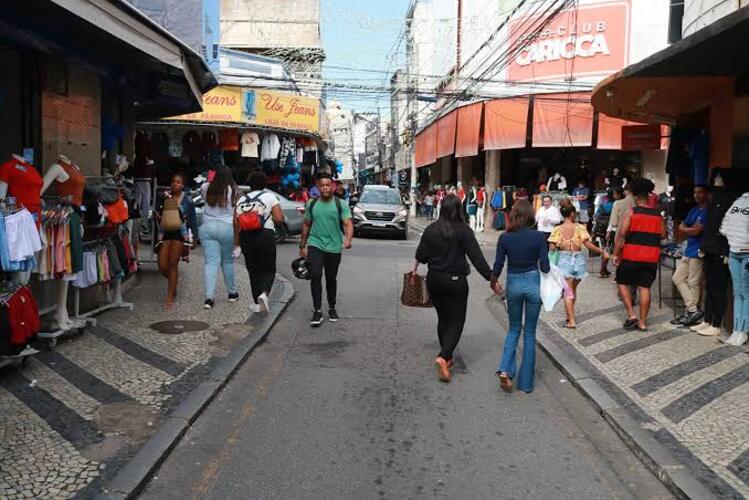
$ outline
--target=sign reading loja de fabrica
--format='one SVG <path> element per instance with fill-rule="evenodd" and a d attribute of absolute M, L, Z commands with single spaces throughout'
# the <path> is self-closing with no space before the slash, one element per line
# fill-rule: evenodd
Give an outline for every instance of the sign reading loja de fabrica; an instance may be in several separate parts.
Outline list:
<path fill-rule="evenodd" d="M 517 18 L 510 23 L 510 48 L 521 47 L 508 67 L 509 80 L 526 81 L 551 81 L 567 79 L 571 76 L 582 77 L 605 75 L 618 71 L 627 64 L 628 56 L 630 12 L 629 2 L 623 1 L 574 7 L 561 12 L 535 37 L 529 39 L 528 31 L 540 26 L 543 20 L 537 16 Z"/>

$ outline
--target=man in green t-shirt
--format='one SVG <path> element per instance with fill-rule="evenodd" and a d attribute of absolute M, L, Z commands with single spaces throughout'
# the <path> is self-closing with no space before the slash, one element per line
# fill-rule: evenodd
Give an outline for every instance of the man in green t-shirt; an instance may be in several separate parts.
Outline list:
<path fill-rule="evenodd" d="M 334 322 L 340 320 L 336 310 L 337 276 L 343 248 L 348 249 L 352 247 L 353 229 L 350 209 L 347 204 L 334 196 L 334 186 L 332 178 L 329 174 L 320 174 L 317 179 L 317 186 L 320 192 L 320 198 L 309 201 L 306 206 L 300 246 L 300 256 L 306 259 L 311 278 L 311 289 L 314 311 L 310 324 L 315 328 L 323 323 L 322 306 L 322 279 L 324 271 L 329 311 L 329 321 Z"/>

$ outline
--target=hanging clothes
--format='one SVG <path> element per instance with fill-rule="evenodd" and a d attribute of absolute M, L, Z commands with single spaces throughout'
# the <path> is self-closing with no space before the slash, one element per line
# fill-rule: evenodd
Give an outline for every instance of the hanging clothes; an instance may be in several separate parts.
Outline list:
<path fill-rule="evenodd" d="M 43 242 L 35 271 L 39 273 L 39 280 L 59 279 L 73 280 L 83 266 L 83 250 L 81 218 L 77 211 L 70 205 L 53 205 L 42 209 L 42 227 L 40 231 Z"/>
<path fill-rule="evenodd" d="M 39 308 L 29 288 L 25 286 L 21 286 L 4 284 L 0 289 L 0 355 L 16 355 L 36 336 L 40 329 Z"/>
<path fill-rule="evenodd" d="M 35 219 L 28 210 L 24 208 L 19 210 L 13 208 L 0 211 L 0 270 L 11 272 L 27 271 L 33 268 L 36 262 L 35 255 L 43 247 L 36 224 Z"/>

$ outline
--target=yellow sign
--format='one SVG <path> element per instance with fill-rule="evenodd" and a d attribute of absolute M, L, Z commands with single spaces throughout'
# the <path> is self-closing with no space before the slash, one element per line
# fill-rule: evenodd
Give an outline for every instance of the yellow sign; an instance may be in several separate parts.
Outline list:
<path fill-rule="evenodd" d="M 313 98 L 264 90 L 245 90 L 245 109 L 248 121 L 263 126 L 315 132 L 319 131 L 319 114 L 320 108 L 319 101 Z M 252 108 L 246 104 L 253 98 L 248 95 L 254 93 L 254 105 L 255 116 L 249 116 Z"/>
<path fill-rule="evenodd" d="M 241 108 L 242 100 L 242 92 L 240 88 L 220 86 L 211 90 L 203 95 L 203 111 L 198 113 L 194 113 L 168 118 L 168 120 L 178 120 L 204 122 L 242 122 L 242 116 Z"/>
<path fill-rule="evenodd" d="M 273 91 L 223 86 L 219 86 L 203 95 L 203 112 L 188 114 L 166 119 L 202 122 L 228 122 L 243 125 L 255 124 L 262 126 L 309 132 L 319 132 L 320 108 L 319 99 Z"/>

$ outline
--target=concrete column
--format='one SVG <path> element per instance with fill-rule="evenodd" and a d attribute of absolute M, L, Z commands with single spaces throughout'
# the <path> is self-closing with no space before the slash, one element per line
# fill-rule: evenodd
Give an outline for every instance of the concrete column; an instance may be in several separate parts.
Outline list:
<path fill-rule="evenodd" d="M 412 147 L 409 152 L 410 160 L 410 169 L 411 173 L 410 188 L 410 199 L 411 205 L 409 209 L 409 213 L 411 217 L 416 217 L 416 186 L 418 179 L 418 175 L 415 158 L 415 149 Z"/>
<path fill-rule="evenodd" d="M 469 187 L 471 179 L 471 167 L 473 159 L 469 157 L 465 157 L 463 158 L 458 158 L 457 176 L 456 183 L 461 182 L 465 189 Z"/>
<path fill-rule="evenodd" d="M 438 160 L 438 165 L 441 161 L 441 172 L 440 183 L 444 188 L 445 184 L 446 184 L 451 182 L 450 175 L 451 157 L 447 156 L 442 158 Z"/>
<path fill-rule="evenodd" d="M 493 224 L 494 214 L 489 205 L 494 190 L 501 185 L 500 180 L 501 151 L 495 150 L 491 150 L 485 152 L 485 175 L 484 184 L 487 196 L 487 206 L 485 212 L 485 228 L 491 228 Z"/>

